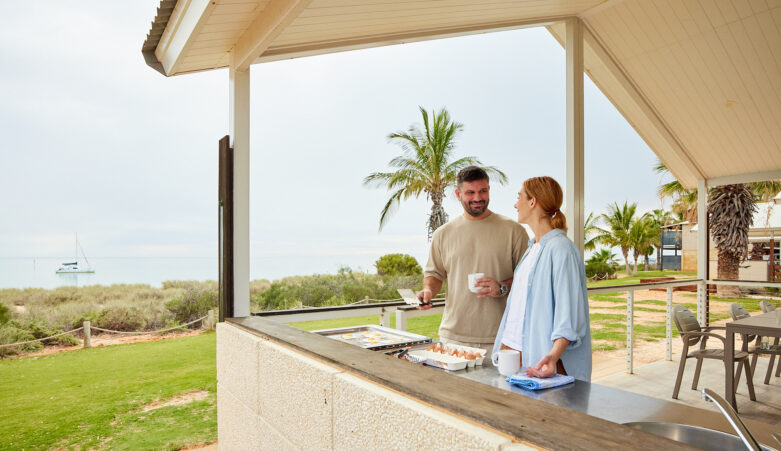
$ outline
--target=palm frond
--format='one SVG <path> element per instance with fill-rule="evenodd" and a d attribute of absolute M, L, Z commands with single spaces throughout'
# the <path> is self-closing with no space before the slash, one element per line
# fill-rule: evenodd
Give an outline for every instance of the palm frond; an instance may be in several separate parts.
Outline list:
<path fill-rule="evenodd" d="M 419 105 L 419 111 L 422 118 L 422 129 L 414 124 L 405 131 L 394 132 L 388 135 L 388 140 L 401 148 L 403 154 L 392 159 L 388 164 L 393 170 L 389 172 L 377 172 L 370 174 L 363 179 L 363 184 L 381 187 L 393 192 L 382 210 L 380 224 L 381 229 L 402 200 L 417 197 L 424 193 L 436 204 L 428 220 L 429 226 L 438 227 L 447 216 L 441 208 L 441 202 L 448 187 L 455 186 L 458 171 L 468 165 L 482 165 L 476 157 L 464 157 L 451 161 L 456 144 L 456 138 L 464 126 L 460 123 L 453 121 L 445 108 L 429 111 Z M 495 167 L 484 167 L 488 174 L 503 183 L 507 183 L 507 176 Z M 431 215 L 437 215 L 433 220 Z"/>

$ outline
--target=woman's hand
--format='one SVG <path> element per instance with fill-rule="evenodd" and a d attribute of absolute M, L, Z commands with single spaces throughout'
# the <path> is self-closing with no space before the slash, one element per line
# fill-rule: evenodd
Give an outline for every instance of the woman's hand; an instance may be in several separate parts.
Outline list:
<path fill-rule="evenodd" d="M 570 341 L 565 338 L 561 337 L 555 340 L 552 349 L 548 354 L 541 358 L 539 362 L 533 367 L 527 367 L 526 374 L 532 377 L 547 378 L 555 376 L 557 371 L 557 364 L 560 359 L 560 357 L 570 343 Z"/>
<path fill-rule="evenodd" d="M 549 354 L 543 357 L 534 367 L 527 367 L 526 372 L 527 375 L 532 377 L 545 378 L 553 377 L 556 373 L 556 368 L 559 358 L 553 355 Z"/>

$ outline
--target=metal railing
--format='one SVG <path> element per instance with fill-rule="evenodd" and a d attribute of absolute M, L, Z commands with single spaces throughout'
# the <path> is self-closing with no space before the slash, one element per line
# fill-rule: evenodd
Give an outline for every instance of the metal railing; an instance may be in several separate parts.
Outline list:
<path fill-rule="evenodd" d="M 634 367 L 635 336 L 634 331 L 634 299 L 636 290 L 666 289 L 666 318 L 665 322 L 666 360 L 672 360 L 672 322 L 673 288 L 697 285 L 697 317 L 700 324 L 707 324 L 705 307 L 707 285 L 728 285 L 750 287 L 773 287 L 781 289 L 781 283 L 757 281 L 736 281 L 689 279 L 680 279 L 672 281 L 593 287 L 587 289 L 589 295 L 622 292 L 627 292 L 626 319 L 626 372 L 632 374 Z M 280 323 L 297 322 L 375 315 L 380 315 L 380 325 L 390 328 L 390 318 L 393 313 L 396 319 L 395 329 L 407 331 L 407 320 L 411 318 L 436 314 L 441 314 L 444 310 L 444 298 L 435 298 L 431 309 L 419 310 L 399 299 L 369 304 L 353 304 L 353 305 L 259 312 L 254 314 Z"/>

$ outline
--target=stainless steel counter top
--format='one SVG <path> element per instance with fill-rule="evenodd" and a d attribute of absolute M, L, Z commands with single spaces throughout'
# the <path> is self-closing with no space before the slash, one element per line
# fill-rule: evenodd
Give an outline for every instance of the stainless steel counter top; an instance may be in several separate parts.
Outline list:
<path fill-rule="evenodd" d="M 693 407 L 674 402 L 651 397 L 593 383 L 576 380 L 573 384 L 537 391 L 529 391 L 513 386 L 506 381 L 506 377 L 499 374 L 497 369 L 486 359 L 485 365 L 449 373 L 455 376 L 461 377 L 485 384 L 520 395 L 563 407 L 616 423 L 622 423 L 645 421 L 678 423 L 704 427 L 729 433 L 735 435 L 734 431 L 726 420 L 720 413 Z M 770 435 L 770 431 L 781 432 L 781 428 L 757 421 L 743 420 L 749 429 L 759 442 L 778 448 L 777 444 Z"/>

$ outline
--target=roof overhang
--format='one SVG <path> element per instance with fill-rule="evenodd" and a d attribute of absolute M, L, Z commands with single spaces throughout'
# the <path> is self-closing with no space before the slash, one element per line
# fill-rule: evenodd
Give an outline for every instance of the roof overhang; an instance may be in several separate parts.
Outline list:
<path fill-rule="evenodd" d="M 501 0 L 424 0 L 404 3 L 391 0 L 163 0 L 142 51 L 148 65 L 168 76 L 229 67 L 242 71 L 257 63 L 366 48 L 544 25 L 563 46 L 564 38 L 563 18 L 578 17 L 584 22 L 584 66 L 589 76 L 684 186 L 693 189 L 702 178 L 709 186 L 781 178 L 781 96 L 781 2 L 672 2 L 661 7 L 654 1 L 588 0 L 548 1 Z"/>

